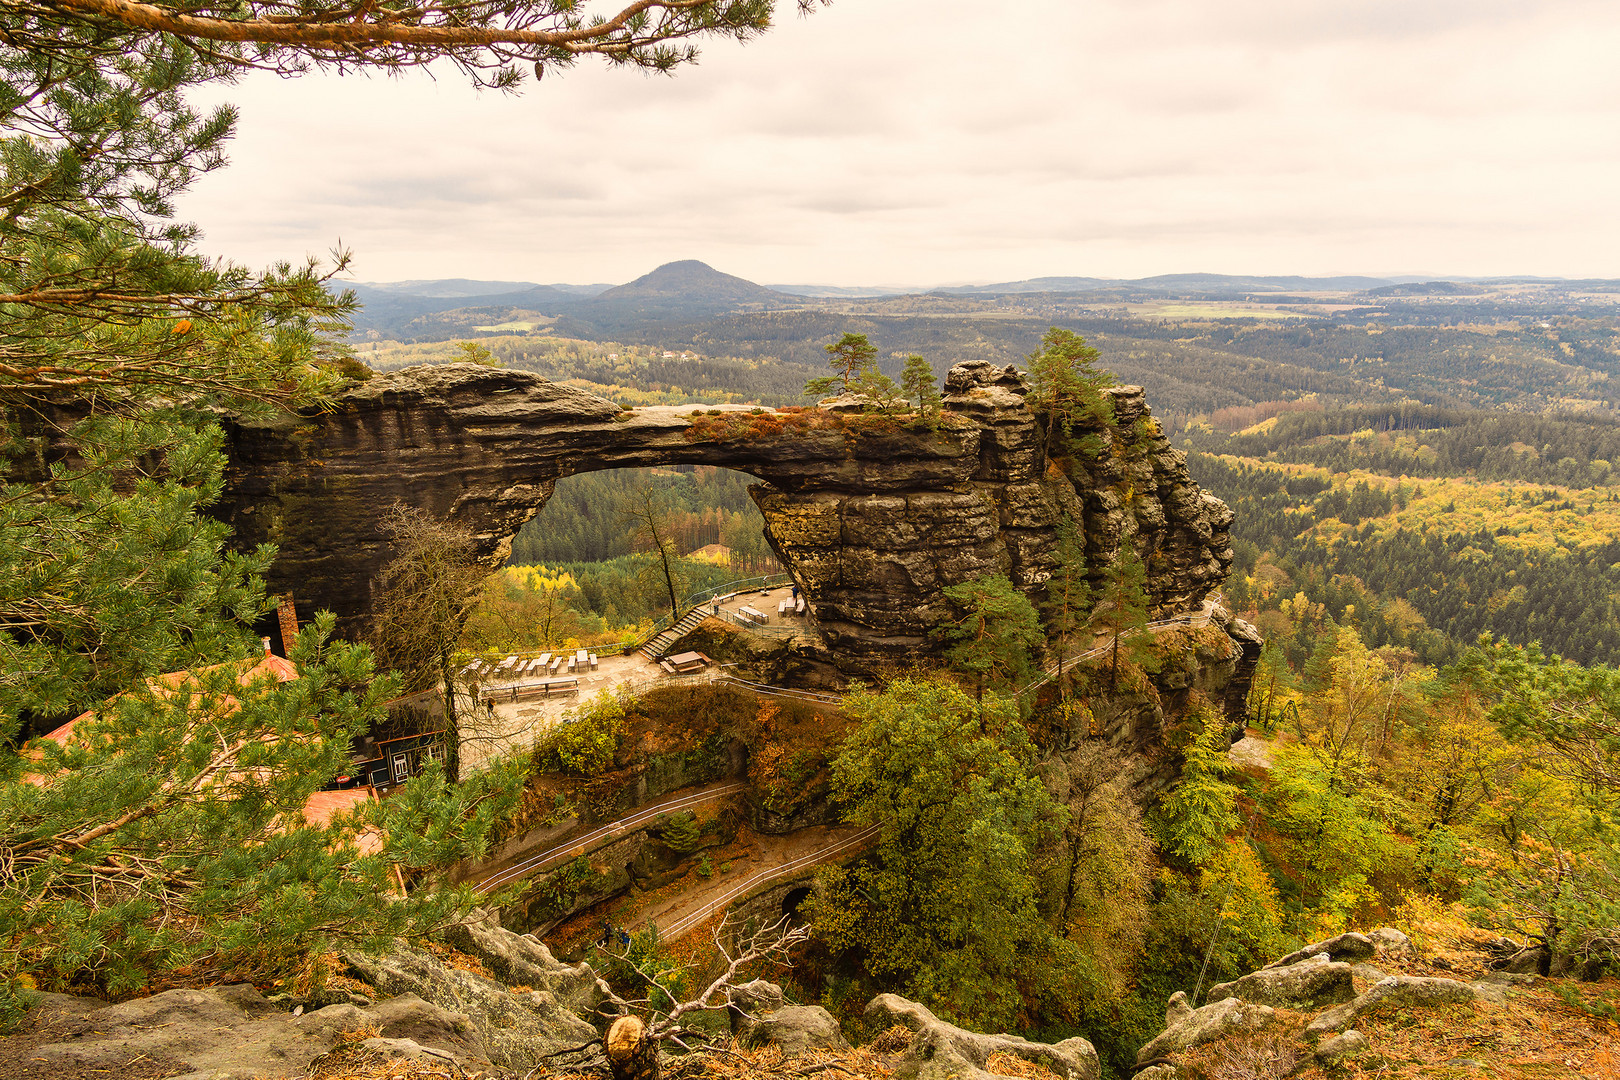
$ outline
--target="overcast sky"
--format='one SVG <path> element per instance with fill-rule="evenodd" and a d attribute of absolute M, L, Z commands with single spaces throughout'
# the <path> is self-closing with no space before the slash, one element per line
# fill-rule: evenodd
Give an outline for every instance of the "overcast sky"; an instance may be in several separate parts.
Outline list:
<path fill-rule="evenodd" d="M 664 262 L 691 257 L 758 282 L 927 285 L 1059 275 L 1130 277 L 1172 272 L 1520 274 L 1620 277 L 1620 2 L 1597 0 L 840 0 L 807 20 L 786 13 L 776 30 L 748 45 L 709 42 L 700 65 L 667 79 L 586 63 L 515 98 L 472 90 L 463 76 L 250 78 L 196 100 L 237 102 L 243 112 L 230 167 L 201 180 L 181 210 L 205 228 L 204 250 L 254 265 L 350 245 L 358 281 L 459 277 L 581 283 L 626 281 Z"/>

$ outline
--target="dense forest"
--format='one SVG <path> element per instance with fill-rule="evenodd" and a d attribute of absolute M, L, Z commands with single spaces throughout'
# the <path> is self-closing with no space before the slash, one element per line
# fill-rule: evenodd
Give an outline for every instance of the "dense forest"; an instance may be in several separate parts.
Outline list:
<path fill-rule="evenodd" d="M 632 554 L 637 548 L 624 512 L 630 500 L 648 491 L 657 494 L 680 552 L 685 555 L 715 544 L 727 549 L 723 556 L 743 573 L 774 572 L 778 567 L 763 537 L 764 521 L 747 490 L 758 479 L 737 471 L 708 466 L 677 465 L 669 468 L 594 472 L 563 477 L 557 482 L 554 494 L 537 515 L 524 525 L 513 541 L 509 562 L 513 565 L 593 562 Z"/>
<path fill-rule="evenodd" d="M 1158 417 L 1173 431 L 1222 411 L 1290 402 L 1331 409 L 1368 405 L 1393 408 L 1504 409 L 1530 414 L 1575 410 L 1608 412 L 1620 402 L 1620 340 L 1612 320 L 1568 315 L 1508 318 L 1483 325 L 1394 325 L 1368 318 L 1255 318 L 1199 313 L 1198 305 L 1181 305 L 1174 317 L 1144 312 L 1096 311 L 1067 303 L 1058 311 L 959 310 L 960 305 L 989 303 L 971 298 L 911 298 L 843 303 L 841 309 L 815 308 L 740 313 L 622 328 L 609 339 L 566 317 L 523 324 L 460 324 L 433 343 L 368 342 L 360 345 L 359 357 L 380 367 L 457 358 L 455 337 L 476 338 L 502 362 L 560 380 L 575 380 L 626 405 L 682 401 L 801 403 L 803 381 L 822 367 L 824 345 L 846 331 L 863 333 L 877 346 L 879 368 L 894 377 L 909 354 L 928 357 L 938 376 L 965 359 L 1024 364 L 1049 324 L 1081 333 L 1104 354 L 1106 365 L 1122 382 L 1144 385 Z"/>
<path fill-rule="evenodd" d="M 1620 452 L 1620 425 L 1605 417 L 1486 412 L 1407 406 L 1283 412 L 1235 434 L 1222 435 L 1205 426 L 1186 432 L 1190 468 L 1199 482 L 1234 506 L 1236 566 L 1225 593 L 1236 608 L 1261 615 L 1262 625 L 1281 640 L 1295 640 L 1303 620 L 1322 619 L 1355 622 L 1371 645 L 1407 648 L 1425 663 L 1447 662 L 1482 633 L 1518 643 L 1540 642 L 1544 648 L 1585 663 L 1620 661 L 1615 603 L 1620 591 L 1620 495 L 1610 461 Z"/>
<path fill-rule="evenodd" d="M 559 479 L 553 496 L 513 539 L 507 574 L 492 579 L 473 625 L 478 645 L 497 649 L 533 645 L 546 648 L 572 640 L 594 643 L 630 635 L 668 612 L 668 584 L 631 512 L 651 499 L 663 532 L 672 543 L 674 586 L 679 597 L 736 580 L 782 571 L 764 537 L 764 520 L 747 492 L 755 477 L 718 467 L 682 465 L 668 468 L 613 470 L 573 475 Z"/>

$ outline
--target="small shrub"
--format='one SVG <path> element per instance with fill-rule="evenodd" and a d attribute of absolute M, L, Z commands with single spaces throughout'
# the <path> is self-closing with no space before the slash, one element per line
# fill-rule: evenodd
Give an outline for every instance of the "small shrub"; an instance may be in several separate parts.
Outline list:
<path fill-rule="evenodd" d="M 709 879 L 714 874 L 714 868 L 710 858 L 706 853 L 700 859 L 697 865 L 696 870 L 699 876 L 705 879 Z"/>
<path fill-rule="evenodd" d="M 702 831 L 694 814 L 689 811 L 684 811 L 666 818 L 658 830 L 660 838 L 671 849 L 683 854 L 695 851 L 702 845 Z"/>
<path fill-rule="evenodd" d="M 536 767 L 546 770 L 559 770 L 586 777 L 597 776 L 612 766 L 626 723 L 626 711 L 622 702 L 605 688 L 588 701 L 564 713 L 562 722 L 535 751 Z"/>
<path fill-rule="evenodd" d="M 668 1010 L 674 1003 L 668 994 L 673 994 L 678 1001 L 688 996 L 692 974 L 662 942 L 655 924 L 635 934 L 621 956 L 610 954 L 602 968 L 603 978 L 624 997 L 648 997 L 654 1010 Z"/>

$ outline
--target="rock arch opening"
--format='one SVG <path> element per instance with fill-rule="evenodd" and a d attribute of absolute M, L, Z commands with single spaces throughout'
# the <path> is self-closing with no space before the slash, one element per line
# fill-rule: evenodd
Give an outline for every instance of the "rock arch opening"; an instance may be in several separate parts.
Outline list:
<path fill-rule="evenodd" d="M 519 529 L 551 497 L 561 477 L 610 469 L 702 465 L 738 470 L 761 479 L 753 498 L 768 527 L 772 550 L 804 591 L 820 632 L 840 664 L 853 672 L 931 648 L 927 632 L 950 613 L 941 590 L 985 573 L 1002 573 L 1034 595 L 1051 573 L 1056 525 L 1067 516 L 1084 530 L 1087 566 L 1101 569 L 1129 542 L 1150 568 L 1149 594 L 1156 613 L 1195 609 L 1223 578 L 1231 559 L 1229 510 L 1194 484 L 1146 409 L 1140 387 L 1112 388 L 1113 424 L 1100 432 L 1111 449 L 1100 458 L 1053 469 L 1041 453 L 1040 419 L 1026 405 L 1019 373 L 977 360 L 954 367 L 945 382 L 946 422 L 937 430 L 830 409 L 664 406 L 625 410 L 605 399 L 519 371 L 456 364 L 392 371 L 347 390 L 327 412 L 238 420 L 228 426 L 230 471 L 220 511 L 243 546 L 272 542 L 280 553 L 268 577 L 273 591 L 294 591 L 303 619 L 322 607 L 338 612 L 340 633 L 353 634 L 364 624 L 375 574 L 390 556 L 390 542 L 379 526 L 384 508 L 397 499 L 470 527 L 493 566 L 506 562 Z"/>

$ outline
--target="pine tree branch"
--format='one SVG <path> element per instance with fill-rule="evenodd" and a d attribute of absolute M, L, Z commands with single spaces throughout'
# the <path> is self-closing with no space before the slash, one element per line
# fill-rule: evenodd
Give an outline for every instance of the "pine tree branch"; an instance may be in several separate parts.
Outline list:
<path fill-rule="evenodd" d="M 359 54 L 368 47 L 393 45 L 442 53 L 457 49 L 484 49 L 500 46 L 524 46 L 536 51 L 561 49 L 573 55 L 598 54 L 623 57 L 635 50 L 705 32 L 745 33 L 765 29 L 757 9 L 744 9 L 735 20 L 714 19 L 682 20 L 677 16 L 714 8 L 713 0 L 636 0 L 612 16 L 559 29 L 541 30 L 527 28 L 521 23 L 559 16 L 552 10 L 519 5 L 452 3 L 439 8 L 373 11 L 369 6 L 238 19 L 198 16 L 171 7 L 124 0 L 44 0 L 30 5 L 12 1 L 0 7 L 47 12 L 64 10 L 112 22 L 132 30 L 175 35 L 184 39 L 332 51 Z M 503 14 L 520 25 L 501 27 L 477 25 L 475 21 Z M 651 31 L 637 31 L 644 15 L 658 13 L 660 20 Z M 405 21 L 436 16 L 442 21 L 433 24 Z M 811 3 L 801 0 L 800 10 L 809 10 Z"/>

